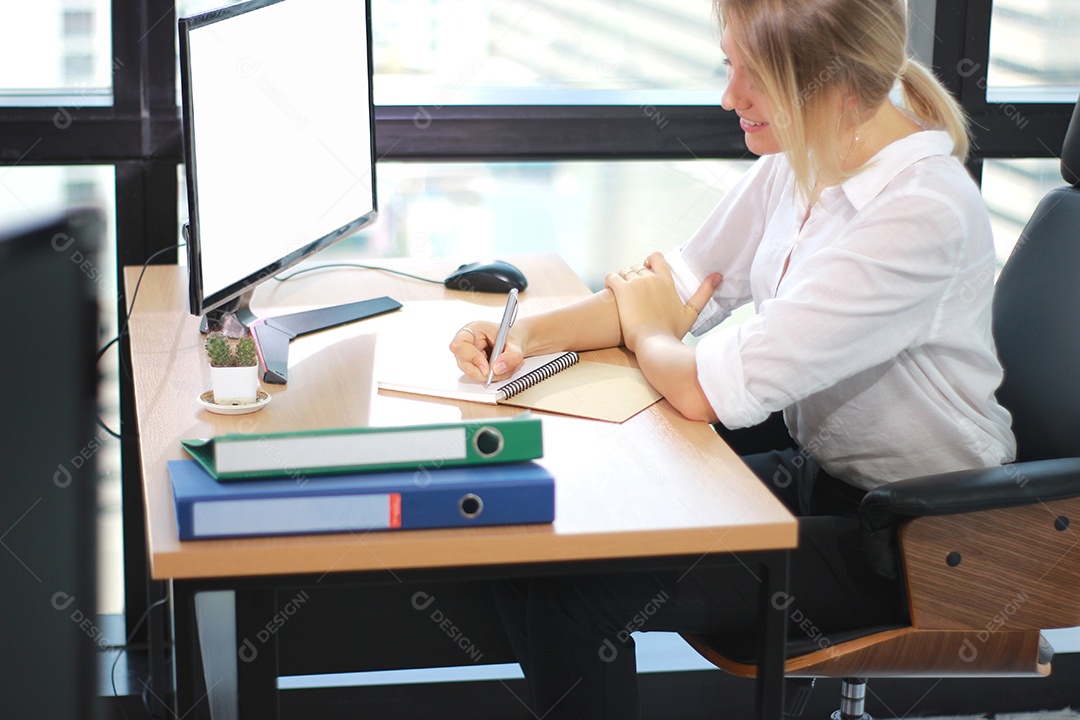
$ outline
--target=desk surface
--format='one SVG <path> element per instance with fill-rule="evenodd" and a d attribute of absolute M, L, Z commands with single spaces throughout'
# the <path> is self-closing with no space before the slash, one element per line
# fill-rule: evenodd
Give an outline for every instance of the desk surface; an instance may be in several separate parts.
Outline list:
<path fill-rule="evenodd" d="M 385 426 L 515 415 L 518 409 L 417 398 L 377 392 L 373 356 L 385 361 L 385 349 L 419 317 L 428 317 L 449 299 L 471 303 L 470 318 L 499 317 L 503 296 L 460 292 L 367 270 L 323 270 L 259 288 L 253 303 L 254 312 L 269 315 L 388 294 L 407 305 L 403 311 L 296 339 L 290 353 L 288 386 L 262 385 L 273 397 L 266 409 L 252 415 L 218 416 L 201 408 L 195 398 L 210 386 L 196 318 L 187 313 L 186 269 L 175 266 L 151 266 L 144 277 L 130 321 L 131 344 L 151 571 L 156 580 L 592 560 L 794 548 L 797 522 L 706 424 L 686 421 L 663 400 L 623 425 L 543 414 L 545 454 L 541 461 L 556 477 L 556 517 L 555 524 L 187 542 L 179 542 L 166 461 L 184 457 L 179 440 L 235 432 L 254 433 L 362 425 Z M 530 289 L 522 295 L 522 314 L 567 302 L 589 292 L 561 260 L 550 255 L 514 258 L 530 279 Z M 444 277 L 457 262 L 407 260 L 381 263 L 431 277 Z M 445 348 L 456 325 L 429 329 Z M 602 350 L 606 361 L 634 362 L 624 350 Z M 129 298 L 140 269 L 126 268 L 125 275 Z"/>

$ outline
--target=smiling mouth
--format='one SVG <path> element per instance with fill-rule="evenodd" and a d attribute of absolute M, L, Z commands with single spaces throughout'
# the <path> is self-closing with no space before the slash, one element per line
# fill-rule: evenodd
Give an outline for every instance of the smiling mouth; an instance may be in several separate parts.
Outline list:
<path fill-rule="evenodd" d="M 744 133 L 751 134 L 761 132 L 770 125 L 768 122 L 754 122 L 740 117 L 740 125 Z"/>

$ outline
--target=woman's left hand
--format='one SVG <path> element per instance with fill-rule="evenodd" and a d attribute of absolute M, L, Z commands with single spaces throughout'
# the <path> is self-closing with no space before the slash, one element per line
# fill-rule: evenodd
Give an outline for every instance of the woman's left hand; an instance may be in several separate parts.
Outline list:
<path fill-rule="evenodd" d="M 643 263 L 606 276 L 605 285 L 615 295 L 625 346 L 635 352 L 642 339 L 653 335 L 662 334 L 681 339 L 693 325 L 698 315 L 722 280 L 722 275 L 714 274 L 705 279 L 685 305 L 678 295 L 670 267 L 662 254 L 657 252 L 650 255 Z"/>

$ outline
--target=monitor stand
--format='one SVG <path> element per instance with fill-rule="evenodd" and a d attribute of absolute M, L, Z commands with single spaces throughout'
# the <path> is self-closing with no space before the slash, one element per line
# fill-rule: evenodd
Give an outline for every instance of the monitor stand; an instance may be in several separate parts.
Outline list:
<path fill-rule="evenodd" d="M 286 384 L 287 376 L 289 343 L 296 337 L 360 320 L 400 309 L 403 305 L 387 296 L 378 298 L 260 319 L 249 308 L 252 293 L 248 292 L 237 300 L 204 316 L 200 329 L 205 332 L 217 325 L 227 335 L 238 338 L 248 329 L 255 338 L 263 371 L 262 381 L 272 384 Z"/>

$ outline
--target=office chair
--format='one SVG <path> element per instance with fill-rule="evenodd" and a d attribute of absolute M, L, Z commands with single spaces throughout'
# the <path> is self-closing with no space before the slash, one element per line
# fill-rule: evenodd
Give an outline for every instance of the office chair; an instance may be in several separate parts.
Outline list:
<path fill-rule="evenodd" d="M 831 646 L 821 650 L 816 637 L 790 640 L 785 665 L 788 714 L 800 714 L 814 677 L 842 677 L 841 707 L 833 719 L 868 719 L 863 710 L 866 677 L 1046 676 L 1050 671 L 1052 650 L 1040 630 L 1080 625 L 1080 414 L 1080 102 L 1069 125 L 1061 157 L 1061 172 L 1069 186 L 1052 190 L 1036 208 L 996 284 L 993 303 L 993 334 L 1005 373 L 997 398 L 1011 413 L 1019 450 L 1015 464 L 891 482 L 866 494 L 860 508 L 864 550 L 879 575 L 906 577 L 911 622 L 909 626 L 865 629 L 830 638 Z M 713 664 L 736 675 L 754 676 L 754 657 L 729 639 L 683 634 L 690 645 Z"/>

